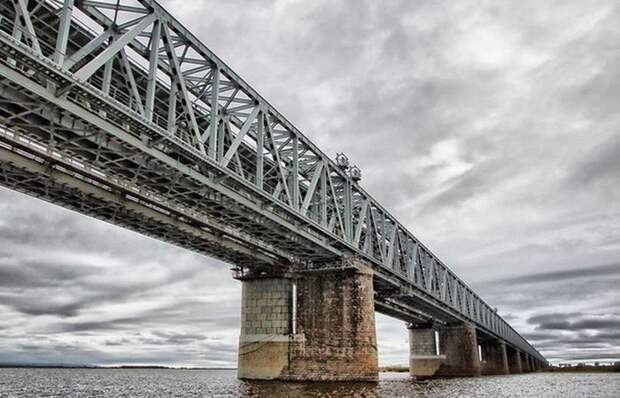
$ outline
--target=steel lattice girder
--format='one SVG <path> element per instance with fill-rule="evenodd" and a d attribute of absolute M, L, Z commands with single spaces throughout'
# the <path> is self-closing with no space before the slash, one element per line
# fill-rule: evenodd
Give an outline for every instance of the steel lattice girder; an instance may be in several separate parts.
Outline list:
<path fill-rule="evenodd" d="M 244 266 L 262 266 L 285 261 L 318 263 L 353 254 L 364 259 L 375 268 L 378 310 L 417 319 L 422 311 L 437 322 L 472 321 L 484 333 L 504 339 L 513 346 L 541 360 L 545 359 L 490 307 L 349 176 L 155 1 L 18 0 L 0 4 L 0 59 L 1 95 L 0 114 L 2 150 L 0 158 L 5 176 L 5 185 L 177 244 Z M 148 210 L 123 222 L 101 209 L 118 209 L 128 198 Z M 42 180 L 54 187 L 59 177 L 77 193 L 66 200 L 55 190 L 41 191 Z M 125 196 L 121 202 L 90 192 L 86 184 Z M 141 228 L 139 218 L 152 220 L 152 226 Z M 195 245 L 196 235 L 213 244 Z M 107 206 L 96 206 L 92 198 L 98 198 Z M 181 230 L 187 232 L 187 242 L 183 242 Z M 158 218 L 148 211 L 161 213 Z"/>

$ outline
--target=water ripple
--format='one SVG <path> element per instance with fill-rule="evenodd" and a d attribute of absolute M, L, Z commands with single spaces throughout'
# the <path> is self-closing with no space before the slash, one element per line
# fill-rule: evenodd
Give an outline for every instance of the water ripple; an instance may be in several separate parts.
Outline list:
<path fill-rule="evenodd" d="M 249 382 L 237 380 L 235 371 L 223 370 L 102 369 L 0 369 L 0 398 L 67 398 L 164 398 L 182 397 L 197 398 L 226 398 L 230 397 L 263 398 L 315 397 L 319 398 L 364 397 L 480 397 L 484 398 L 511 397 L 618 397 L 620 390 L 620 374 L 615 373 L 597 374 L 586 374 L 538 373 L 534 374 L 436 380 L 415 382 L 404 373 L 382 373 L 379 383 L 305 383 Z"/>

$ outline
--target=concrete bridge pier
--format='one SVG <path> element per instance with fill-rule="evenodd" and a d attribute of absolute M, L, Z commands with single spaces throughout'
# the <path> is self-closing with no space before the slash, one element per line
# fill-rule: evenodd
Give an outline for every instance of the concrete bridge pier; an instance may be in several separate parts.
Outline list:
<path fill-rule="evenodd" d="M 435 374 L 435 376 L 442 377 L 457 377 L 480 376 L 481 372 L 481 366 L 478 353 L 478 349 L 475 325 L 468 323 L 457 325 L 453 325 L 441 328 L 439 331 L 439 353 L 445 355 L 445 359 Z"/>
<path fill-rule="evenodd" d="M 289 353 L 294 346 L 302 344 L 303 336 L 293 333 L 291 328 L 292 316 L 291 306 L 292 302 L 293 285 L 290 279 L 273 277 L 274 278 L 259 278 L 242 280 L 241 332 L 239 339 L 238 364 L 238 377 L 242 379 L 272 379 L 277 378 L 287 369 Z"/>
<path fill-rule="evenodd" d="M 242 277 L 242 321 L 238 359 L 238 377 L 242 379 L 272 379 L 298 381 L 378 381 L 378 361 L 376 341 L 372 271 L 361 264 L 347 260 L 346 268 L 339 264 L 316 271 L 292 274 L 285 277 Z"/>
<path fill-rule="evenodd" d="M 415 378 L 423 378 L 433 376 L 439 368 L 445 359 L 445 355 L 438 355 L 437 346 L 436 332 L 431 325 L 409 325 L 409 334 L 410 356 L 409 364 L 411 376 Z"/>
<path fill-rule="evenodd" d="M 521 352 L 523 353 L 520 354 L 521 356 L 522 370 L 523 373 L 528 373 L 532 371 L 530 366 L 529 355 L 526 353 Z"/>
<path fill-rule="evenodd" d="M 533 367 L 534 371 L 536 371 L 540 370 L 540 364 L 538 360 L 537 359 L 533 359 Z"/>
<path fill-rule="evenodd" d="M 482 360 L 483 360 L 481 372 L 484 375 L 500 375 L 509 374 L 509 368 L 506 344 L 503 341 L 493 340 L 482 343 L 481 346 Z"/>
<path fill-rule="evenodd" d="M 523 372 L 521 360 L 521 355 L 519 351 L 512 347 L 507 347 L 507 352 L 509 371 L 510 374 L 519 374 Z"/>

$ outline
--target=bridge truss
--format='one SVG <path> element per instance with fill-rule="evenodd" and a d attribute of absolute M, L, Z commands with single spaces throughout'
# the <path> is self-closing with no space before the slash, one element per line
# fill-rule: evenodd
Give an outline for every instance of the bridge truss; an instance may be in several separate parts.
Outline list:
<path fill-rule="evenodd" d="M 498 338 L 542 361 L 546 359 L 359 185 L 357 170 L 347 167 L 345 159 L 334 162 L 154 0 L 91 1 L 79 0 L 13 0 L 0 3 L 0 184 L 78 211 L 228 262 L 243 269 L 271 269 L 291 265 L 312 267 L 352 256 L 365 260 L 375 270 L 376 310 L 413 323 L 432 322 L 442 324 L 465 321 L 475 323 L 483 338 Z"/>

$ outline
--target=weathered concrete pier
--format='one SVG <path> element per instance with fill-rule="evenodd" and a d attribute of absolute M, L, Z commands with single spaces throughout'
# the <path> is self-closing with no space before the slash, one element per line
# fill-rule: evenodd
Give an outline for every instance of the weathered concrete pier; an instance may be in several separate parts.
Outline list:
<path fill-rule="evenodd" d="M 502 341 L 495 340 L 487 342 L 481 344 L 481 355 L 483 361 L 481 371 L 482 375 L 501 375 L 510 373 L 506 343 Z"/>
<path fill-rule="evenodd" d="M 418 378 L 439 377 L 473 377 L 483 375 L 495 375 L 516 374 L 538 370 L 546 366 L 546 364 L 511 346 L 506 341 L 486 338 L 479 332 L 473 324 L 465 323 L 460 325 L 438 326 L 409 326 L 410 346 L 410 369 L 411 375 Z"/>
<path fill-rule="evenodd" d="M 243 278 L 242 325 L 239 346 L 238 377 L 245 379 L 270 379 L 293 380 L 336 381 L 345 380 L 376 381 L 378 377 L 378 361 L 375 326 L 372 271 L 364 266 L 350 268 L 297 273 L 284 277 L 247 276 Z"/>

